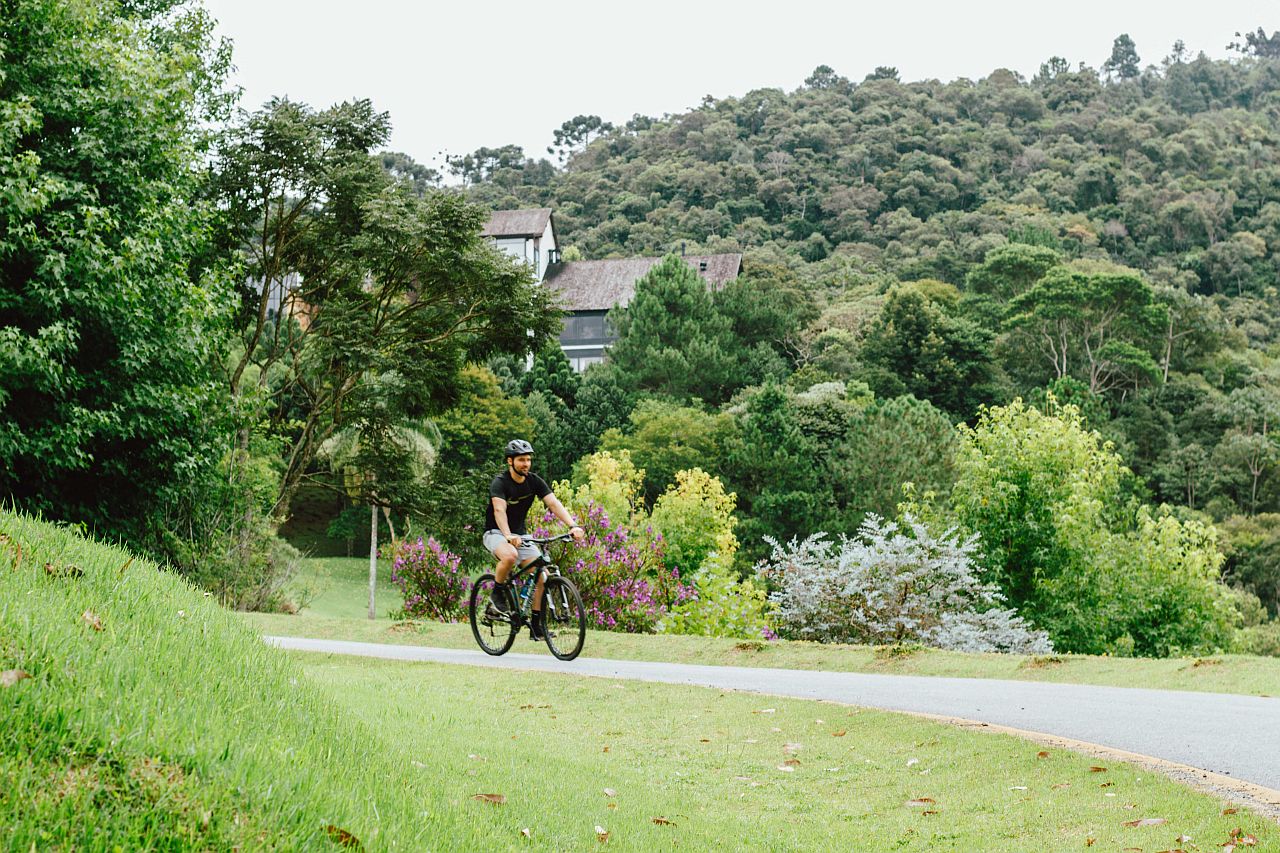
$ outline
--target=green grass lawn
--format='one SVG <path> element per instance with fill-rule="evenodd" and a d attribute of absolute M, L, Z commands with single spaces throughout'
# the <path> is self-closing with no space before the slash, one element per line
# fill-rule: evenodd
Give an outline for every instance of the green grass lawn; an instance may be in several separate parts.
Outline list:
<path fill-rule="evenodd" d="M 1010 736 L 980 734 L 920 719 L 820 702 L 763 697 L 682 686 L 299 654 L 305 673 L 349 713 L 396 744 L 396 760 L 411 769 L 420 795 L 485 820 L 489 848 L 596 849 L 596 827 L 608 833 L 608 848 L 628 849 L 861 850 L 911 849 L 984 851 L 1142 848 L 1155 851 L 1184 846 L 1174 839 L 1187 835 L 1206 850 L 1224 842 L 1237 827 L 1268 844 L 1280 844 L 1280 828 L 1255 817 L 1222 814 L 1225 804 L 1150 773 L 1117 763 L 1095 771 L 1098 761 L 1058 749 L 1038 758 L 1041 747 Z M 488 793 L 505 799 L 499 806 L 473 799 Z M 1124 824 L 1146 818 L 1166 821 L 1142 828 Z"/>
<path fill-rule="evenodd" d="M 909 848 L 987 850 L 1075 848 L 1094 838 L 1101 849 L 1172 847 L 1179 832 L 1216 847 L 1237 827 L 1269 844 L 1280 843 L 1280 829 L 1245 810 L 1224 816 L 1222 802 L 1121 764 L 1093 774 L 1085 757 L 1058 751 L 1039 759 L 1035 745 L 905 717 L 814 702 L 772 699 L 670 685 L 624 684 L 565 676 L 288 654 L 266 647 L 241 619 L 174 576 L 119 549 L 91 543 L 72 531 L 0 511 L 0 849 L 333 849 L 355 837 L 367 850 L 598 849 L 597 824 L 613 849 L 714 848 L 729 843 L 750 850 Z M 1166 820 L 1157 826 L 1125 827 L 1146 817 Z M 500 794 L 501 805 L 474 797 Z"/>
<path fill-rule="evenodd" d="M 1027 656 L 991 654 L 967 654 L 928 649 L 907 650 L 785 641 L 767 643 L 669 635 L 636 635 L 589 631 L 583 655 L 592 657 L 688 663 L 938 676 L 993 678 L 1280 696 L 1280 659 L 1237 655 L 1221 655 L 1204 658 L 1136 659 L 1079 655 Z M 242 618 L 256 630 L 269 634 L 457 648 L 475 648 L 468 625 L 425 622 L 404 623 L 387 618 L 367 620 L 367 559 L 308 559 L 301 582 L 322 589 L 311 605 L 295 615 L 243 613 Z M 380 618 L 400 609 L 401 597 L 388 581 L 389 565 L 379 566 L 378 611 Z M 514 648 L 519 652 L 547 653 L 544 645 L 521 642 Z"/>

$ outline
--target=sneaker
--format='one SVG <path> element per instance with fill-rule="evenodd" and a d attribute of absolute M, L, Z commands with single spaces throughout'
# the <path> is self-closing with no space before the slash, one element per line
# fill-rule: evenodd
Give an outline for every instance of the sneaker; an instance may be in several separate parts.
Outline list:
<path fill-rule="evenodd" d="M 494 620 L 508 620 L 511 615 L 510 600 L 511 602 L 510 587 L 505 585 L 497 585 L 491 592 L 490 600 L 486 606 L 484 614 L 487 619 Z"/>
<path fill-rule="evenodd" d="M 543 621 L 540 617 L 531 621 L 530 626 L 530 639 L 536 641 L 544 641 L 546 638 L 546 633 Z"/>

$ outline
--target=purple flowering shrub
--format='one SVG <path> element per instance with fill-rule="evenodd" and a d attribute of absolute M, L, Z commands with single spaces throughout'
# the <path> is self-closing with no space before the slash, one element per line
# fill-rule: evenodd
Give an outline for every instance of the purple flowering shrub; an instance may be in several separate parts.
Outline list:
<path fill-rule="evenodd" d="M 695 595 L 694 587 L 681 582 L 678 571 L 664 567 L 665 546 L 661 535 L 648 530 L 644 536 L 635 536 L 611 521 L 606 510 L 598 504 L 590 504 L 577 517 L 587 536 L 581 544 L 567 543 L 564 551 L 555 555 L 564 574 L 573 581 L 581 593 L 590 625 L 595 628 L 632 633 L 653 633 L 672 608 Z M 543 517 L 534 536 L 550 535 L 554 517 L 548 512 Z"/>
<path fill-rule="evenodd" d="M 470 579 L 461 569 L 461 557 L 448 551 L 431 536 L 424 542 L 420 536 L 416 541 L 405 540 L 399 543 L 393 554 L 391 581 L 400 588 L 404 599 L 403 614 L 409 618 L 425 618 L 451 622 L 458 621 L 466 611 Z"/>

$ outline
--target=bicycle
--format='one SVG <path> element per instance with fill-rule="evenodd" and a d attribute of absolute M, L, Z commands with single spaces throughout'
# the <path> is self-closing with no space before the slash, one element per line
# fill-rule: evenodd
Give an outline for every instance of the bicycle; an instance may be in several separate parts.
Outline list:
<path fill-rule="evenodd" d="M 553 656 L 562 661 L 570 661 L 577 657 L 584 645 L 586 625 L 585 609 L 576 586 L 560 573 L 559 567 L 547 560 L 545 545 L 569 539 L 571 534 L 565 533 L 557 536 L 544 538 L 521 537 L 523 541 L 539 546 L 541 554 L 526 566 L 518 567 L 508 579 L 517 608 L 499 618 L 493 618 L 485 612 L 497 580 L 492 572 L 484 573 L 473 583 L 469 599 L 469 616 L 473 635 L 481 649 L 489 655 L 500 656 L 509 650 L 521 628 L 531 623 L 533 594 L 539 572 L 544 578 L 542 609 L 545 640 Z"/>

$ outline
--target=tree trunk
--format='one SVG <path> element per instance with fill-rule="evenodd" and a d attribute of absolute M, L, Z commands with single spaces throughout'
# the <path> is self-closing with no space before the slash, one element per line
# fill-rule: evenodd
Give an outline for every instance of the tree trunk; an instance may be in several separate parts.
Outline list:
<path fill-rule="evenodd" d="M 375 598 L 377 567 L 378 512 L 378 507 L 374 503 L 371 507 L 371 534 L 369 580 L 369 593 L 368 618 L 373 621 L 376 617 L 375 606 Z"/>

